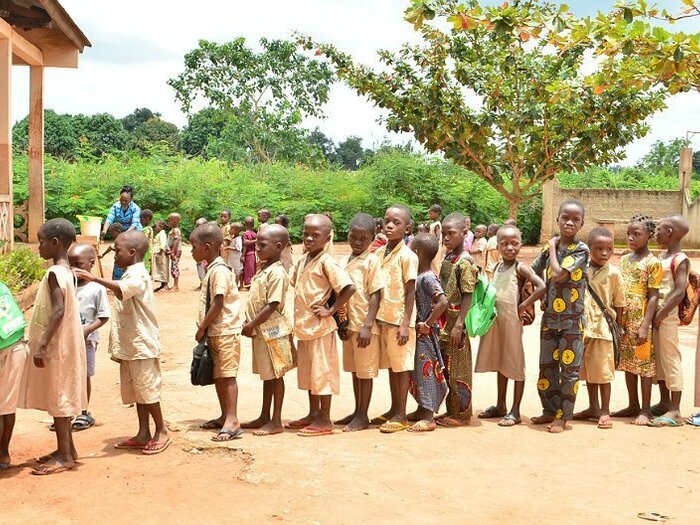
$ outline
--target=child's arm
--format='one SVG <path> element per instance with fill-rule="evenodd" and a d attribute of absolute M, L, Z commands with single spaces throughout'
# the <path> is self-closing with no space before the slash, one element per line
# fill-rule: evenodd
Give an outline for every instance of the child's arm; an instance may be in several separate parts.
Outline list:
<path fill-rule="evenodd" d="M 648 287 L 647 292 L 648 303 L 646 308 L 646 312 L 637 334 L 637 346 L 638 346 L 644 343 L 648 340 L 649 330 L 652 324 L 658 302 L 658 289 Z"/>
<path fill-rule="evenodd" d="M 465 335 L 465 328 L 464 324 L 466 316 L 471 305 L 472 293 L 462 293 L 459 314 L 454 326 L 450 334 L 450 345 L 457 348 L 462 348 Z"/>
<path fill-rule="evenodd" d="M 568 270 L 563 269 L 558 260 L 556 251 L 559 239 L 559 237 L 555 236 L 548 242 L 549 250 L 549 264 L 552 271 L 552 275 L 551 279 L 556 283 L 562 282 L 568 279 L 570 274 Z"/>
<path fill-rule="evenodd" d="M 120 286 L 119 281 L 114 281 L 95 276 L 87 271 L 81 269 L 75 268 L 73 271 L 76 276 L 81 279 L 98 283 L 114 293 L 118 300 L 123 300 L 123 295 L 122 290 Z"/>
<path fill-rule="evenodd" d="M 337 296 L 335 303 L 329 308 L 322 305 L 315 305 L 311 307 L 312 310 L 317 317 L 322 318 L 333 316 L 343 304 L 344 305 L 355 292 L 357 288 L 352 284 L 350 284 L 345 286 Z"/>
<path fill-rule="evenodd" d="M 378 290 L 370 295 L 368 307 L 368 312 L 363 325 L 358 335 L 358 347 L 363 348 L 368 347 L 371 341 L 371 329 L 375 322 L 379 307 L 381 295 L 381 290 Z"/>
<path fill-rule="evenodd" d="M 432 326 L 436 323 L 443 314 L 447 308 L 448 304 L 446 296 L 444 292 L 437 296 L 429 317 L 423 322 L 417 323 L 418 332 L 422 335 L 428 335 Z"/>
<path fill-rule="evenodd" d="M 202 341 L 207 328 L 213 323 L 222 311 L 224 303 L 224 298 L 223 294 L 217 294 L 211 302 L 210 307 L 200 325 L 195 335 L 196 341 Z"/>
<path fill-rule="evenodd" d="M 672 290 L 666 298 L 664 304 L 655 316 L 653 322 L 654 328 L 659 328 L 663 320 L 680 304 L 684 297 L 687 284 L 689 260 L 685 258 L 675 270 L 673 277 L 674 281 L 674 286 Z"/>
<path fill-rule="evenodd" d="M 48 278 L 49 287 L 52 309 L 47 326 L 40 339 L 38 351 L 34 355 L 33 360 L 36 367 L 41 368 L 45 367 L 46 352 L 48 345 L 55 334 L 63 318 L 65 309 L 63 292 L 59 285 L 55 274 L 51 272 Z"/>
<path fill-rule="evenodd" d="M 244 246 L 248 246 L 255 245 L 256 243 L 256 239 L 247 239 L 243 238 L 242 241 Z"/>
<path fill-rule="evenodd" d="M 399 346 L 403 346 L 408 342 L 409 336 L 409 325 L 412 318 L 415 305 L 415 293 L 416 281 L 415 279 L 411 279 L 404 284 L 404 295 L 405 299 L 404 304 L 404 317 L 397 333 L 397 341 Z"/>
<path fill-rule="evenodd" d="M 85 340 L 92 333 L 100 328 L 106 324 L 110 317 L 102 317 L 97 319 L 91 323 L 83 326 L 83 333 Z"/>
<path fill-rule="evenodd" d="M 469 251 L 470 254 L 474 254 L 483 253 L 484 251 L 484 247 L 483 243 L 479 242 L 481 240 L 477 240 L 479 241 L 474 242 Z"/>
<path fill-rule="evenodd" d="M 268 320 L 275 311 L 277 311 L 279 305 L 279 301 L 274 301 L 265 305 L 255 317 L 249 321 L 245 322 L 242 329 L 242 335 L 249 337 L 253 337 L 253 330 L 258 326 Z"/>
<path fill-rule="evenodd" d="M 534 304 L 535 302 L 543 297 L 546 291 L 546 286 L 544 282 L 530 267 L 525 264 L 518 264 L 517 270 L 520 277 L 529 280 L 533 286 L 533 293 L 518 306 L 518 312 L 521 317 L 524 314 L 528 307 Z"/>
<path fill-rule="evenodd" d="M 98 257 L 102 258 L 109 253 L 114 250 L 113 246 L 109 246 L 104 252 L 103 254 Z"/>

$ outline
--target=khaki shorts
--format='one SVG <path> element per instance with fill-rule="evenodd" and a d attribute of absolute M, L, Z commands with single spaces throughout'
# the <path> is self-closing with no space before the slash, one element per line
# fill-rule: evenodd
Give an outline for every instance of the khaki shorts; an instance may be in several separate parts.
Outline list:
<path fill-rule="evenodd" d="M 298 341 L 297 348 L 298 372 L 298 385 L 301 390 L 308 390 L 313 395 L 339 395 L 339 377 L 338 334 L 334 331 L 317 339 Z"/>
<path fill-rule="evenodd" d="M 20 386 L 26 364 L 29 354 L 29 348 L 25 341 L 18 341 L 13 345 L 5 349 L 0 349 L 0 415 L 7 415 L 15 413 L 18 405 L 20 390 Z"/>
<path fill-rule="evenodd" d="M 149 358 L 151 359 L 128 360 L 122 360 L 120 364 L 120 374 L 122 402 L 127 405 L 135 403 L 144 405 L 158 403 L 160 400 L 162 381 L 159 358 Z"/>
<path fill-rule="evenodd" d="M 381 332 L 380 339 L 380 360 L 379 367 L 382 369 L 390 369 L 394 372 L 414 371 L 415 362 L 414 364 L 416 345 L 416 333 L 415 328 L 409 326 L 408 333 L 408 341 L 404 346 L 399 346 L 397 339 L 399 326 L 383 323 L 379 323 Z"/>
<path fill-rule="evenodd" d="M 259 375 L 261 380 L 265 381 L 268 380 L 276 379 L 275 373 L 270 355 L 270 351 L 264 339 L 261 335 L 257 334 L 252 340 L 252 354 L 253 360 L 252 369 L 253 373 Z"/>
<path fill-rule="evenodd" d="M 613 382 L 615 376 L 614 351 L 612 341 L 595 338 L 584 338 L 584 353 L 580 371 L 580 379 L 592 384 L 608 384 Z"/>
<path fill-rule="evenodd" d="M 665 381 L 667 388 L 673 392 L 679 392 L 683 390 L 683 376 L 682 359 L 679 344 L 679 320 L 677 314 L 672 314 L 662 321 L 661 326 L 653 331 L 653 341 L 655 354 L 656 370 L 655 382 L 661 381 Z"/>
<path fill-rule="evenodd" d="M 213 379 L 233 378 L 237 377 L 239 367 L 240 355 L 240 336 L 236 334 L 207 337 L 207 342 L 213 361 Z"/>
<path fill-rule="evenodd" d="M 362 348 L 358 347 L 358 332 L 348 331 L 349 339 L 342 342 L 343 344 L 343 371 L 355 373 L 359 379 L 371 379 L 376 378 L 378 374 L 380 353 L 380 336 L 372 333 L 369 346 Z"/>

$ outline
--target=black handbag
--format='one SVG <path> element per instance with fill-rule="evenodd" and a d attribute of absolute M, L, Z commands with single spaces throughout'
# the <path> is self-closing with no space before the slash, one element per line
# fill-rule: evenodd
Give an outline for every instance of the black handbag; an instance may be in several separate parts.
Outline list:
<path fill-rule="evenodd" d="M 207 338 L 205 333 L 203 340 L 198 343 L 193 350 L 193 356 L 190 369 L 190 374 L 191 384 L 197 386 L 206 386 L 214 384 L 213 370 L 214 365 L 211 353 L 206 343 Z M 209 311 L 210 305 L 210 286 L 207 280 L 206 304 L 205 309 L 205 315 Z"/>
<path fill-rule="evenodd" d="M 604 304 L 600 297 L 598 296 L 589 283 L 588 282 L 587 289 L 591 296 L 602 312 L 603 316 L 609 327 L 612 337 L 614 356 L 615 368 L 619 367 L 620 360 L 621 330 L 616 320 L 612 317 L 608 308 Z"/>

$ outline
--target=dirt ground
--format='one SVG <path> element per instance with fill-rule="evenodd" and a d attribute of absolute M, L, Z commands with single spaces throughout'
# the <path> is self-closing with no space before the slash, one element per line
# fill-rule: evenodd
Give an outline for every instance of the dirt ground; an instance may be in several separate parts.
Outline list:
<path fill-rule="evenodd" d="M 400 522 L 539 523 L 545 522 L 625 524 L 643 523 L 636 514 L 651 511 L 671 517 L 674 523 L 694 523 L 700 508 L 700 465 L 697 461 L 700 433 L 696 428 L 639 428 L 617 420 L 612 430 L 599 430 L 593 423 L 575 423 L 572 430 L 554 436 L 528 423 L 504 430 L 493 421 L 474 420 L 468 428 L 441 429 L 429 434 L 382 435 L 376 430 L 314 438 L 298 438 L 292 430 L 273 437 L 255 437 L 248 433 L 238 441 L 222 444 L 210 442 L 211 432 L 198 429 L 198 424 L 219 414 L 213 388 L 191 387 L 188 376 L 197 307 L 196 272 L 188 248 L 183 258 L 182 292 L 156 295 L 163 344 L 164 410 L 175 443 L 165 453 L 152 457 L 113 449 L 114 442 L 136 432 L 136 411 L 120 404 L 118 367 L 106 358 L 106 328 L 99 351 L 91 408 L 98 426 L 74 435 L 81 460 L 78 470 L 43 478 L 30 475 L 33 458 L 52 450 L 56 442 L 48 429 L 50 420 L 45 413 L 20 410 L 11 452 L 16 467 L 0 474 L 0 523 L 62 523 L 84 521 L 119 523 L 186 523 L 207 521 L 261 523 L 396 523 Z M 258 416 L 263 384 L 251 373 L 251 347 L 247 340 L 243 343 L 239 386 L 239 414 L 242 421 Z M 527 416 L 541 413 L 536 388 L 539 324 L 524 329 L 528 374 L 522 412 Z M 683 413 L 691 413 L 696 326 L 682 329 L 681 338 L 687 391 L 683 401 Z M 284 417 L 289 420 L 306 414 L 306 393 L 297 389 L 295 372 L 288 375 Z M 496 382 L 494 374 L 478 374 L 474 382 L 475 413 L 495 402 Z M 334 418 L 349 414 L 353 401 L 349 374 L 342 374 L 341 395 L 332 402 Z M 376 382 L 370 413 L 376 416 L 389 407 L 389 388 L 385 372 Z M 627 397 L 621 374 L 613 386 L 613 407 L 622 408 Z M 587 403 L 585 388 L 580 388 L 578 409 Z M 337 246 L 335 254 L 348 253 L 346 247 Z"/>

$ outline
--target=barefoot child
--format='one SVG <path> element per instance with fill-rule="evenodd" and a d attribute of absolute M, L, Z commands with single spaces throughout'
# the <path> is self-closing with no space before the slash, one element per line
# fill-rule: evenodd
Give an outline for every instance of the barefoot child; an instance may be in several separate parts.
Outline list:
<path fill-rule="evenodd" d="M 497 238 L 497 234 L 500 227 L 498 224 L 492 224 L 488 226 L 487 237 L 488 238 L 485 251 L 485 272 L 487 277 L 490 281 L 493 280 L 495 268 L 499 263 L 501 259 Z"/>
<path fill-rule="evenodd" d="M 659 260 L 649 252 L 648 242 L 654 235 L 656 227 L 652 217 L 635 215 L 627 226 L 628 247 L 633 252 L 622 257 L 620 265 L 624 285 L 626 306 L 621 323 L 624 334 L 621 341 L 621 354 L 618 369 L 624 371 L 629 400 L 628 407 L 612 414 L 613 417 L 634 417 L 633 425 L 647 425 L 652 417 L 650 405 L 652 381 L 656 370 L 651 330 L 653 318 L 656 312 L 659 291 L 663 278 L 663 269 Z M 642 402 L 640 409 L 637 381 L 638 376 L 641 382 Z"/>
<path fill-rule="evenodd" d="M 231 225 L 231 240 L 226 249 L 227 257 L 227 263 L 234 273 L 236 280 L 236 284 L 239 289 L 243 288 L 243 241 L 240 233 L 245 230 L 242 223 L 236 222 Z"/>
<path fill-rule="evenodd" d="M 660 247 L 667 250 L 660 258 L 663 270 L 663 279 L 660 287 L 657 311 L 653 321 L 653 341 L 655 352 L 656 376 L 661 396 L 661 400 L 657 408 L 658 417 L 653 420 L 653 426 L 681 426 L 685 423 L 680 412 L 680 403 L 683 386 L 683 372 L 679 341 L 679 326 L 678 307 L 684 296 L 690 269 L 690 261 L 681 250 L 681 242 L 690 229 L 685 218 L 679 214 L 660 219 L 656 238 Z"/>
<path fill-rule="evenodd" d="M 231 211 L 228 209 L 222 209 L 220 213 L 220 228 L 223 236 L 223 240 L 222 249 L 221 255 L 225 262 L 231 267 L 228 263 L 228 258 L 227 247 L 230 245 L 232 237 L 232 231 L 231 233 L 232 224 L 230 223 L 231 215 Z"/>
<path fill-rule="evenodd" d="M 181 231 L 179 227 L 181 219 L 180 213 L 171 213 L 168 217 L 167 222 L 170 229 L 167 238 L 167 248 L 166 252 L 170 261 L 170 271 L 174 281 L 173 287 L 170 289 L 173 291 L 179 291 L 179 282 L 180 272 L 179 263 L 181 255 Z"/>
<path fill-rule="evenodd" d="M 152 276 L 155 283 L 159 285 L 154 292 L 158 292 L 168 287 L 169 277 L 167 247 L 167 237 L 166 230 L 167 226 L 165 221 L 160 220 L 156 222 L 155 231 L 155 235 L 152 248 L 153 260 Z"/>
<path fill-rule="evenodd" d="M 589 408 L 573 415 L 574 420 L 595 420 L 599 429 L 610 429 L 613 425 L 609 407 L 612 383 L 615 375 L 615 364 L 612 334 L 600 308 L 589 290 L 585 298 L 586 316 L 586 325 L 584 329 L 584 354 L 579 378 L 586 381 L 589 401 Z M 611 232 L 604 228 L 595 228 L 589 233 L 588 242 L 590 253 L 590 264 L 588 270 L 588 285 L 598 297 L 612 317 L 621 321 L 625 304 L 625 297 L 622 276 L 619 269 L 608 262 L 614 251 L 614 241 Z M 598 401 L 600 391 L 600 405 Z"/>
<path fill-rule="evenodd" d="M 404 244 L 403 237 L 412 219 L 409 209 L 403 205 L 393 205 L 386 210 L 384 221 L 384 231 L 387 238 L 387 244 L 378 250 L 377 255 L 380 260 L 384 287 L 377 317 L 380 329 L 380 368 L 389 368 L 391 399 L 390 411 L 371 421 L 375 424 L 380 424 L 380 431 L 384 433 L 392 433 L 408 429 L 408 421 L 406 407 L 411 375 L 414 368 L 416 345 L 415 320 L 415 288 L 418 264 L 418 257 Z"/>
<path fill-rule="evenodd" d="M 29 331 L 29 345 L 34 363 L 25 367 L 22 392 L 19 406 L 23 408 L 44 410 L 53 418 L 57 444 L 57 450 L 40 458 L 32 473 L 38 475 L 45 475 L 57 473 L 74 468 L 78 456 L 73 441 L 71 430 L 71 419 L 81 413 L 87 406 L 87 391 L 85 382 L 86 358 L 85 347 L 75 286 L 75 279 L 69 265 L 67 253 L 76 236 L 75 227 L 66 219 L 51 219 L 38 230 L 39 252 L 43 259 L 52 260 L 53 264 L 47 271 L 39 286 Z"/>
<path fill-rule="evenodd" d="M 86 372 L 87 399 L 88 405 L 91 397 L 91 379 L 95 374 L 95 365 L 96 351 L 100 338 L 98 330 L 108 322 L 110 315 L 110 309 L 106 289 L 102 286 L 94 282 L 90 282 L 83 279 L 77 279 L 77 297 L 79 305 L 80 316 L 85 342 L 87 365 Z M 95 262 L 95 250 L 90 244 L 74 244 L 68 251 L 68 258 L 71 268 L 78 268 L 91 273 Z M 94 426 L 95 420 L 86 406 L 82 413 L 72 422 L 72 431 L 81 431 Z M 145 215 L 142 211 L 142 220 Z"/>
<path fill-rule="evenodd" d="M 340 268 L 326 250 L 326 246 L 330 239 L 332 223 L 326 216 L 317 214 L 305 219 L 303 236 L 307 255 L 296 262 L 292 272 L 291 283 L 295 288 L 294 311 L 295 335 L 298 340 L 298 385 L 300 389 L 309 391 L 310 409 L 308 417 L 289 423 L 290 429 L 303 425 L 299 432 L 299 436 L 315 436 L 331 434 L 333 429 L 330 413 L 332 395 L 339 395 L 339 373 L 337 324 L 333 316 L 355 292 L 355 288 L 346 272 Z M 331 307 L 327 303 L 333 291 L 337 296 Z"/>
<path fill-rule="evenodd" d="M 449 427 L 468 425 L 472 416 L 472 352 L 469 338 L 465 331 L 464 322 L 471 303 L 471 297 L 475 287 L 479 270 L 472 258 L 464 249 L 464 237 L 467 231 L 466 217 L 454 212 L 446 217 L 442 225 L 443 243 L 447 252 L 441 266 L 440 279 L 448 301 L 448 307 L 445 313 L 445 324 L 440 333 L 440 344 L 442 356 L 445 363 L 449 390 L 446 403 L 447 414 L 437 420 L 438 425 Z"/>
<path fill-rule="evenodd" d="M 432 272 L 431 265 L 438 252 L 439 242 L 436 236 L 429 234 L 419 234 L 414 239 L 410 249 L 419 257 L 418 276 L 416 281 L 417 337 L 414 368 L 412 375 L 410 389 L 411 393 L 418 404 L 418 408 L 414 413 L 416 421 L 408 430 L 412 432 L 423 432 L 436 430 L 435 415 L 447 393 L 447 384 L 443 373 L 444 369 L 438 338 L 439 330 L 437 322 L 446 310 L 448 303 L 438 277 Z"/>
<path fill-rule="evenodd" d="M 292 256 L 292 244 L 290 240 L 287 245 L 284 249 L 280 257 L 280 259 L 285 270 L 285 271 L 289 272 L 293 263 Z M 284 214 L 279 214 L 275 219 L 275 223 L 283 227 L 288 230 L 289 226 L 289 222 L 288 217 Z"/>
<path fill-rule="evenodd" d="M 247 337 L 252 337 L 253 372 L 258 374 L 263 382 L 263 402 L 260 416 L 255 420 L 243 423 L 241 427 L 255 429 L 253 435 L 262 436 L 278 434 L 283 432 L 281 417 L 285 389 L 284 374 L 296 365 L 292 332 L 286 307 L 286 300 L 289 284 L 289 279 L 280 259 L 283 252 L 289 241 L 288 231 L 280 225 L 271 225 L 256 237 L 257 251 L 263 263 L 258 273 L 253 277 L 246 307 L 246 319 L 241 333 Z M 274 401 L 271 418 L 270 413 Z"/>
<path fill-rule="evenodd" d="M 476 265 L 479 267 L 480 271 L 485 271 L 486 261 L 487 237 L 486 239 L 487 231 L 487 226 L 482 224 L 475 227 L 474 240 L 469 252 Z"/>
<path fill-rule="evenodd" d="M 26 323 L 23 313 L 16 302 L 10 291 L 4 283 L 0 282 L 0 473 L 11 466 L 9 447 L 15 423 L 15 413 L 19 402 L 21 382 L 29 353 L 29 348 L 24 338 Z"/>
<path fill-rule="evenodd" d="M 379 328 L 376 322 L 376 318 L 384 285 L 381 275 L 381 262 L 375 254 L 370 253 L 369 248 L 374 236 L 374 220 L 369 214 L 359 213 L 352 218 L 349 225 L 348 238 L 352 253 L 344 262 L 344 268 L 354 283 L 356 291 L 348 302 L 348 327 L 339 334 L 343 342 L 343 369 L 352 373 L 355 402 L 355 410 L 351 414 L 335 423 L 344 426 L 343 431 L 356 431 L 368 428 L 369 424 L 368 411 L 374 379 L 378 376 L 380 347 L 379 342 Z"/>
<path fill-rule="evenodd" d="M 532 424 L 547 424 L 550 433 L 562 433 L 567 427 L 567 422 L 572 419 L 579 379 L 579 370 L 583 356 L 583 325 L 585 314 L 586 275 L 589 259 L 589 251 L 587 245 L 576 237 L 584 223 L 585 208 L 581 202 L 573 199 L 564 201 L 559 207 L 557 222 L 560 234 L 552 238 L 533 263 L 532 268 L 536 274 L 544 278 L 547 287 L 540 333 L 540 367 L 537 388 L 543 408 L 543 415 L 531 418 Z"/>
<path fill-rule="evenodd" d="M 237 408 L 238 388 L 237 379 L 240 357 L 240 337 L 241 329 L 240 300 L 233 274 L 220 255 L 223 238 L 220 228 L 214 223 L 207 223 L 196 227 L 190 236 L 193 258 L 197 263 L 206 262 L 206 271 L 202 284 L 199 301 L 199 313 L 195 338 L 199 342 L 205 340 L 212 355 L 214 384 L 221 410 L 221 416 L 205 423 L 200 427 L 219 431 L 217 435 L 212 437 L 213 441 L 228 441 L 240 437 L 243 432 L 237 417 Z"/>
<path fill-rule="evenodd" d="M 144 258 L 144 264 L 150 275 L 152 269 L 152 249 L 154 237 L 154 231 L 150 224 L 153 218 L 153 212 L 149 209 L 145 209 L 141 211 L 140 221 L 142 228 L 142 232 L 147 238 L 149 242 L 149 249 Z"/>
<path fill-rule="evenodd" d="M 126 405 L 136 404 L 139 426 L 137 434 L 116 444 L 114 448 L 128 450 L 141 450 L 144 455 L 153 455 L 164 451 L 171 443 L 163 417 L 160 403 L 162 378 L 160 367 L 160 339 L 154 304 L 154 294 L 151 279 L 142 261 L 148 247 L 147 239 L 141 232 L 131 231 L 120 235 L 115 244 L 115 258 L 126 270 L 121 281 L 113 281 L 100 278 L 80 269 L 74 270 L 78 278 L 98 283 L 114 293 L 117 300 L 114 305 L 114 314 L 111 319 L 109 350 L 110 358 L 120 364 L 120 386 L 122 403 Z M 156 430 L 151 434 L 149 422 L 152 417 Z"/>
<path fill-rule="evenodd" d="M 522 317 L 530 306 L 542 297 L 546 291 L 545 283 L 535 274 L 531 268 L 517 259 L 522 245 L 521 234 L 517 228 L 510 226 L 504 226 L 497 231 L 497 242 L 502 260 L 494 269 L 492 282 L 497 292 L 496 306 L 497 316 L 489 331 L 481 338 L 476 363 L 475 372 L 497 372 L 497 403 L 480 414 L 478 418 L 502 418 L 498 425 L 504 427 L 510 427 L 521 423 L 520 406 L 524 389 L 525 373 L 525 358 L 522 340 L 523 330 Z M 508 380 L 514 381 L 513 404 L 511 410 L 507 410 L 506 399 Z M 523 300 L 519 294 L 524 281 L 532 282 L 533 292 L 528 298 Z"/>
<path fill-rule="evenodd" d="M 196 268 L 199 281 L 199 285 L 195 289 L 195 291 L 199 291 L 202 287 L 202 283 L 205 277 L 207 269 L 207 262 L 204 258 L 200 261 L 196 261 Z M 193 231 L 200 227 L 208 222 L 206 218 L 201 217 L 196 220 L 194 225 L 194 229 Z"/>
<path fill-rule="evenodd" d="M 245 231 L 242 236 L 243 252 L 242 263 L 243 261 L 243 287 L 248 288 L 256 271 L 256 255 L 255 251 L 256 239 L 256 233 L 254 230 L 254 218 L 250 216 L 244 220 L 245 227 Z"/>
<path fill-rule="evenodd" d="M 270 210 L 264 208 L 257 211 L 257 215 L 258 221 L 258 226 L 257 233 L 259 234 L 269 225 L 269 221 L 272 216 Z"/>

